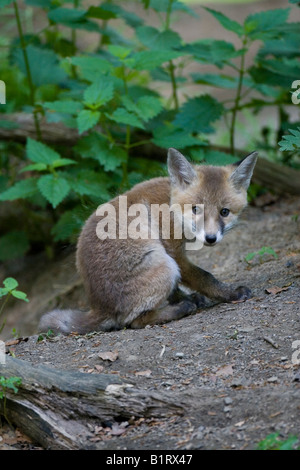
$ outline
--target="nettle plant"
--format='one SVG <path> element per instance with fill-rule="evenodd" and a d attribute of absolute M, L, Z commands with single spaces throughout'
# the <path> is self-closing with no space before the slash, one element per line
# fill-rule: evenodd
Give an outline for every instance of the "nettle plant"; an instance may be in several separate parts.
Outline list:
<path fill-rule="evenodd" d="M 56 0 L 25 0 L 26 8 L 21 11 L 17 3 L 10 0 L 0 0 L 8 19 L 6 28 L 15 28 L 18 36 L 9 41 L 0 35 L 0 39 L 8 48 L 8 53 L 1 58 L 4 65 L 1 79 L 7 82 L 7 105 L 0 110 L 9 113 L 22 111 L 33 115 L 37 138 L 28 138 L 25 146 L 11 142 L 0 146 L 0 201 L 17 201 L 18 207 L 22 205 L 24 217 L 0 237 L 0 260 L 26 253 L 35 242 L 51 251 L 55 242 L 74 241 L 85 218 L 99 204 L 144 179 L 165 174 L 165 164 L 148 157 L 147 149 L 175 147 L 195 161 L 222 165 L 234 161 L 236 150 L 237 117 L 239 112 L 248 109 L 257 114 L 266 106 L 274 106 L 279 117 L 279 125 L 273 143 L 267 128 L 263 130 L 256 146 L 280 154 L 277 143 L 289 128 L 293 134 L 299 123 L 290 124 L 286 106 L 293 106 L 290 89 L 292 81 L 300 75 L 299 55 L 300 39 L 299 23 L 288 23 L 290 8 L 270 10 L 249 15 L 241 24 L 210 8 L 205 8 L 220 25 L 238 37 L 239 47 L 228 41 L 210 38 L 185 43 L 176 30 L 176 22 L 183 14 L 196 16 L 191 8 L 177 0 L 136 0 L 141 16 L 126 9 L 129 2 L 109 1 L 85 8 L 84 2 Z M 43 135 L 41 118 L 50 123 L 60 123 L 75 133 L 77 141 L 69 145 L 49 145 Z M 213 141 L 216 125 L 223 120 L 228 127 L 229 152 L 212 151 L 209 144 Z M 44 21 L 41 31 L 25 30 L 29 18 L 38 13 Z M 246 66 L 247 53 L 257 40 L 261 45 L 253 63 Z M 214 96 L 214 88 L 228 89 L 232 97 L 220 103 Z M 80 33 L 92 34 L 88 52 L 80 49 Z M 160 27 L 145 24 L 149 10 L 156 13 Z M 289 164 L 297 165 L 295 147 L 284 155 Z M 190 98 L 188 89 L 191 84 L 199 86 L 199 92 Z M 13 120 L 5 119 L 0 125 L 8 128 L 17 126 Z M 202 69 L 207 64 L 215 66 L 215 73 L 203 73 Z M 198 71 L 189 74 L 187 64 L 197 65 Z M 118 19 L 118 28 L 113 27 Z"/>

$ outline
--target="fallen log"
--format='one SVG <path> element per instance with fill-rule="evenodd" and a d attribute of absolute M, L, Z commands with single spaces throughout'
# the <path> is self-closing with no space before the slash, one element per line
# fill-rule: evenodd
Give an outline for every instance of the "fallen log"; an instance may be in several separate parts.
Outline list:
<path fill-rule="evenodd" d="M 114 374 L 90 374 L 77 371 L 69 371 L 52 368 L 43 365 L 35 366 L 26 361 L 5 355 L 5 364 L 0 364 L 0 376 L 8 377 L 21 377 L 22 383 L 17 393 L 11 391 L 7 388 L 5 410 L 3 400 L 0 400 L 0 414 L 4 415 L 10 423 L 17 425 L 25 434 L 47 449 L 84 449 L 93 448 L 93 444 L 89 440 L 93 435 L 91 429 L 108 421 L 121 420 L 126 420 L 132 417 L 164 417 L 176 414 L 183 414 L 183 405 L 175 402 L 163 393 L 150 392 L 136 389 L 132 384 L 126 383 Z"/>
<path fill-rule="evenodd" d="M 279 194 L 283 194 L 300 195 L 300 171 L 268 160 L 264 158 L 259 158 L 254 170 L 253 181 L 262 186 Z M 17 127 L 13 128 L 0 127 L 0 139 L 5 140 L 9 140 L 21 142 L 25 142 L 28 137 L 35 139 L 36 133 L 33 118 L 31 114 L 23 113 L 1 115 L 2 120 L 15 123 Z M 40 122 L 41 131 L 44 142 L 50 144 L 64 144 L 70 146 L 75 145 L 79 137 L 77 130 L 69 128 L 60 123 L 49 123 L 43 118 Z M 136 147 L 132 154 L 160 161 L 166 161 L 166 150 L 156 146 L 152 143 L 149 143 Z M 236 154 L 242 157 L 246 156 L 249 152 L 237 149 Z M 229 153 L 229 148 L 223 147 L 211 147 L 214 149 Z M 145 136 L 140 137 L 143 140 Z"/>

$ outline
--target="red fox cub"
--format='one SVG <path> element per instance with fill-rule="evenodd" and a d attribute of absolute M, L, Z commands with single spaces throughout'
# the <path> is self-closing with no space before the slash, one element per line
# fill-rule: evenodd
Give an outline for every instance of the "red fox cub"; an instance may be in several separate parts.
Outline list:
<path fill-rule="evenodd" d="M 87 220 L 79 237 L 77 248 L 77 267 L 83 281 L 90 308 L 89 312 L 66 310 L 54 310 L 41 317 L 39 330 L 44 332 L 51 329 L 56 333 L 68 334 L 74 332 L 81 334 L 96 330 L 107 331 L 126 327 L 137 328 L 169 322 L 193 313 L 205 305 L 205 297 L 222 302 L 248 299 L 251 295 L 251 290 L 244 286 L 234 287 L 218 281 L 213 275 L 190 262 L 187 256 L 189 250 L 205 246 L 213 246 L 220 242 L 225 234 L 237 221 L 238 216 L 247 204 L 247 191 L 258 155 L 255 151 L 238 163 L 219 167 L 207 165 L 192 165 L 180 152 L 171 148 L 168 152 L 168 177 L 159 177 L 138 184 L 124 194 L 101 206 Z M 195 294 L 186 294 L 179 288 L 179 284 L 187 286 Z"/>

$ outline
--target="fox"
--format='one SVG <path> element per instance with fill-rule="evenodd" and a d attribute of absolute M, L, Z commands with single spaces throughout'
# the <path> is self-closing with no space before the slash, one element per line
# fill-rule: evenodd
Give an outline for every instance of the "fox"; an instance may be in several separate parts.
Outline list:
<path fill-rule="evenodd" d="M 189 260 L 188 244 L 211 247 L 220 243 L 226 233 L 236 225 L 240 215 L 247 205 L 247 192 L 258 156 L 255 150 L 239 162 L 221 166 L 191 163 L 184 155 L 174 148 L 169 148 L 167 156 L 168 176 L 156 177 L 137 184 L 122 195 L 118 195 L 109 202 L 99 207 L 86 221 L 78 238 L 76 253 L 76 266 L 82 280 L 90 309 L 86 312 L 71 309 L 63 310 L 55 309 L 41 316 L 38 331 L 52 330 L 55 334 L 85 334 L 92 331 L 108 331 L 129 328 L 136 329 L 177 320 L 195 313 L 206 306 L 208 300 L 218 302 L 245 301 L 251 297 L 251 289 L 245 286 L 236 286 L 219 281 L 211 274 Z M 140 204 L 147 208 L 164 205 L 178 208 L 169 212 L 170 227 L 169 236 L 163 236 L 161 214 L 147 214 L 140 224 L 151 223 L 153 237 L 123 236 L 134 219 L 132 215 L 124 222 L 120 207 L 121 197 L 126 197 L 126 210 L 133 205 Z M 115 237 L 108 236 L 108 222 L 114 223 Z M 99 227 L 105 220 L 106 228 L 99 234 Z M 182 210 L 185 205 L 191 208 L 190 212 Z M 185 221 L 188 228 L 183 232 Z"/>

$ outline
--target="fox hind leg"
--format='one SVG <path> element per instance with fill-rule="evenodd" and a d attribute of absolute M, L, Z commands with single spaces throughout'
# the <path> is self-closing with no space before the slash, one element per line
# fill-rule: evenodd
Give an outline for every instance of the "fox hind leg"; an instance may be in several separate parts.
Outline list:
<path fill-rule="evenodd" d="M 179 319 L 196 312 L 198 308 L 196 304 L 189 300 L 183 300 L 178 303 L 172 304 L 143 313 L 136 318 L 130 325 L 131 328 L 143 328 L 148 325 L 163 324 L 175 320 Z"/>

